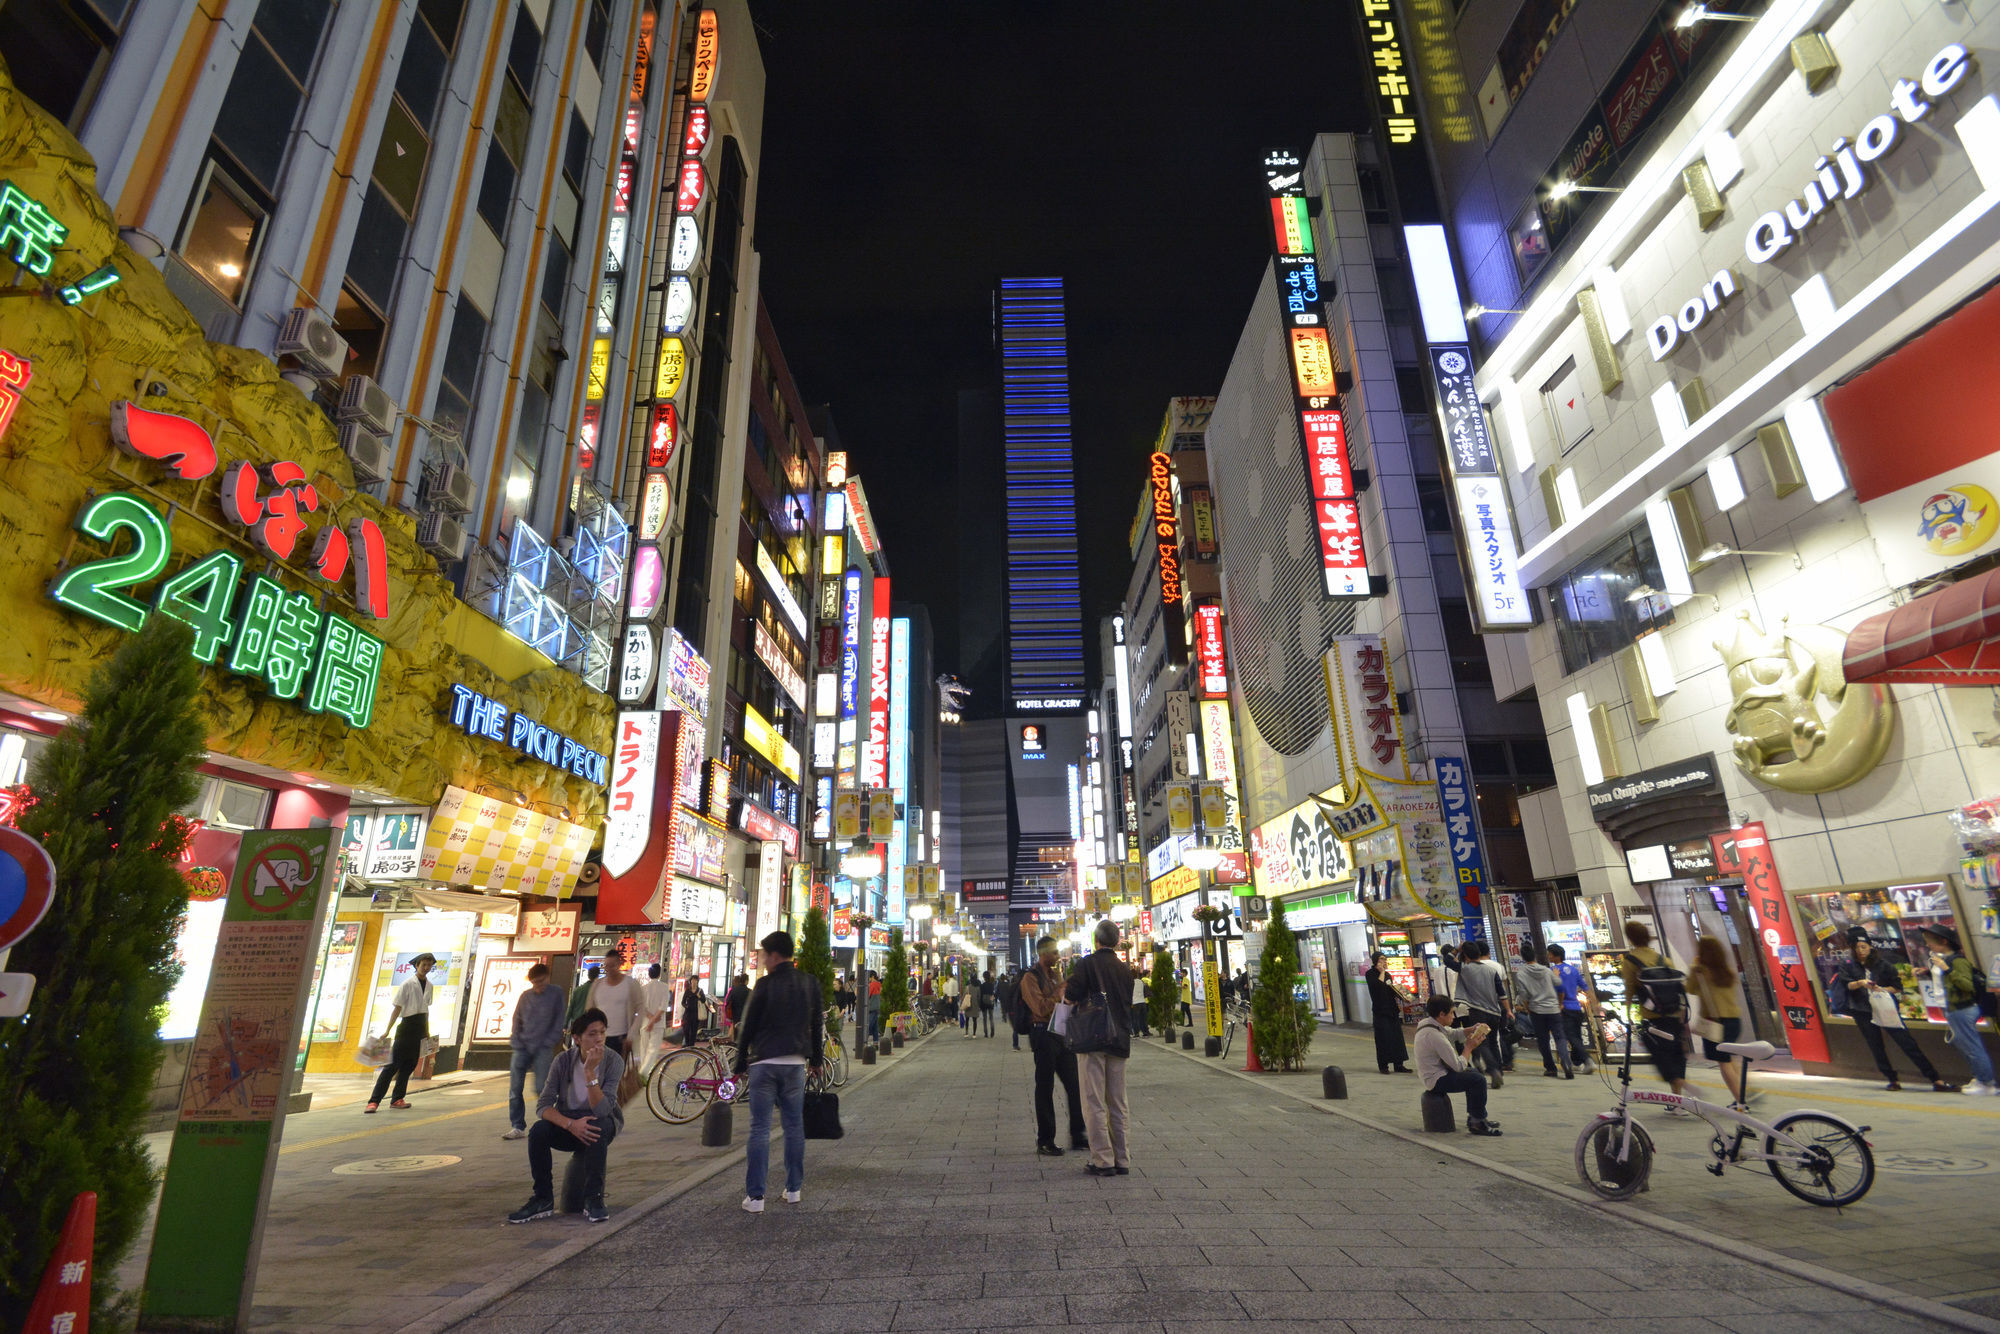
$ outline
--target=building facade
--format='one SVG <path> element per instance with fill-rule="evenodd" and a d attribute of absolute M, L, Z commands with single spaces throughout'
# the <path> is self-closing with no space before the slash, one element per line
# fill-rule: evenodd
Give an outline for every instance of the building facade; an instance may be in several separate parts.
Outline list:
<path fill-rule="evenodd" d="M 1516 95 L 1461 139 L 1432 142 L 1452 262 L 1438 264 L 1424 318 L 1449 324 L 1462 293 L 1506 312 L 1473 321 L 1477 400 L 1497 429 L 1502 479 L 1518 529 L 1518 582 L 1536 608 L 1532 629 L 1486 637 L 1497 680 L 1535 692 L 1555 754 L 1558 786 L 1527 813 L 1538 870 L 1577 876 L 1593 945 L 1615 949 L 1629 920 L 1650 921 L 1682 958 L 1702 933 L 1734 944 L 1756 1035 L 1787 1044 L 1810 1070 L 1871 1064 L 1827 980 L 1854 933 L 1866 931 L 1902 972 L 1904 1022 L 1955 1078 L 1918 926 L 1949 925 L 1988 964 L 1997 943 L 1988 871 L 1993 699 L 1982 614 L 1994 549 L 1985 399 L 1991 397 L 2000 112 L 1983 62 L 2000 32 L 1990 15 L 1892 3 L 1766 3 L 1729 23 L 1677 6 L 1568 13 L 1550 24 L 1533 68 L 1521 68 L 1507 4 L 1472 0 L 1445 55 L 1474 78 L 1491 64 Z M 1442 59 L 1423 89 L 1434 123 L 1453 83 Z M 1524 249 L 1508 215 L 1520 203 L 1547 240 Z M 1579 156 L 1579 126 L 1609 128 L 1608 149 Z"/>

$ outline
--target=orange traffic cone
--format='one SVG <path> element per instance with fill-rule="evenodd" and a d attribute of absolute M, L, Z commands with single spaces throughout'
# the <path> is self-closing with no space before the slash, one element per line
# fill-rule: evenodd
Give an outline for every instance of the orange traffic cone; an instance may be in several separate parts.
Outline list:
<path fill-rule="evenodd" d="M 91 1274 L 97 1194 L 84 1191 L 75 1197 L 23 1328 L 23 1334 L 87 1334 L 91 1307 Z"/>
<path fill-rule="evenodd" d="M 1264 1068 L 1259 1061 L 1254 1040 L 1254 1027 L 1247 1018 L 1245 1022 L 1246 1034 L 1246 1061 L 1245 1072 L 1264 1072 Z"/>

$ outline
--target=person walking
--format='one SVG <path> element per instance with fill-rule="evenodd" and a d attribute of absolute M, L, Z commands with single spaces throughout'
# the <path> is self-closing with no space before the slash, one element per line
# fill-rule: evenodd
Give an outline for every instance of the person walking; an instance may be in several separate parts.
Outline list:
<path fill-rule="evenodd" d="M 526 975 L 530 985 L 518 998 L 511 1023 L 509 1085 L 510 1130 L 501 1137 L 506 1140 L 520 1140 L 528 1134 L 524 1094 L 526 1073 L 532 1069 L 535 1075 L 537 1096 L 548 1084 L 551 1063 L 563 1044 L 565 1029 L 565 1008 L 562 993 L 548 983 L 549 969 L 544 962 L 531 965 Z"/>
<path fill-rule="evenodd" d="M 576 1045 L 554 1058 L 548 1082 L 541 1087 L 537 1102 L 537 1121 L 527 1137 L 532 1189 L 530 1200 L 508 1216 L 508 1223 L 523 1224 L 553 1215 L 555 1208 L 552 1174 L 553 1152 L 578 1153 L 584 1161 L 583 1217 L 594 1224 L 609 1218 L 603 1201 L 609 1144 L 623 1127 L 623 1113 L 615 1092 L 624 1068 L 623 1056 L 607 1044 L 606 1015 L 589 1007 L 569 1025 Z"/>
<path fill-rule="evenodd" d="M 1385 965 L 1387 954 L 1377 950 L 1371 956 L 1371 966 L 1364 975 L 1369 995 L 1376 1056 L 1380 1073 L 1390 1073 L 1392 1065 L 1396 1073 L 1409 1073 L 1409 1054 L 1405 1040 L 1400 1006 L 1413 997 L 1391 983 Z"/>
<path fill-rule="evenodd" d="M 1857 925 L 1848 929 L 1849 955 L 1840 964 L 1827 992 L 1839 1009 L 1855 1022 L 1891 1092 L 1903 1087 L 1884 1046 L 1884 1034 L 1891 1038 L 1936 1092 L 1956 1092 L 1959 1086 L 1944 1081 L 1902 1022 L 1898 1002 L 1902 992 L 1901 978 L 1886 956 L 1876 949 L 1865 927 Z M 1878 994 L 1885 998 L 1879 1007 L 1872 998 Z"/>
<path fill-rule="evenodd" d="M 1460 1025 L 1467 1029 L 1484 1023 L 1491 1040 L 1468 1047 L 1468 1059 L 1476 1059 L 1487 1068 L 1492 1089 L 1503 1087 L 1505 1063 L 1505 1034 L 1512 1026 L 1512 1005 L 1506 993 L 1505 973 L 1490 958 L 1490 948 L 1484 940 L 1470 940 L 1458 952 L 1456 970 L 1459 982 L 1459 999 L 1466 1003 L 1468 1010 Z M 1452 967 L 1451 955 L 1444 956 L 1448 968 Z"/>
<path fill-rule="evenodd" d="M 598 979 L 601 971 L 598 965 L 593 964 L 588 966 L 585 977 L 574 985 L 568 1002 L 567 1013 L 567 1021 L 572 1022 L 587 1008 L 590 989 Z"/>
<path fill-rule="evenodd" d="M 1135 1033 L 1141 1036 L 1151 1037 L 1148 999 L 1149 991 L 1149 969 L 1142 963 L 1134 968 L 1131 1002 L 1131 1007 Z"/>
<path fill-rule="evenodd" d="M 945 1009 L 945 1024 L 954 1025 L 959 1022 L 960 997 L 962 988 L 955 970 L 947 974 L 941 988 L 941 994 Z"/>
<path fill-rule="evenodd" d="M 1587 1075 L 1594 1073 L 1591 1047 L 1585 1036 L 1584 1026 L 1586 1013 L 1595 1011 L 1595 1000 L 1583 969 L 1579 965 L 1567 962 L 1564 946 L 1551 944 L 1546 951 L 1562 1002 L 1561 1037 L 1567 1048 L 1567 1057 L 1578 1072 Z"/>
<path fill-rule="evenodd" d="M 1080 1093 L 1075 1055 L 1069 1051 L 1061 1036 L 1049 1031 L 1048 1024 L 1063 993 L 1063 983 L 1057 971 L 1059 949 L 1053 937 L 1043 936 L 1037 942 L 1038 961 L 1021 979 L 1021 1003 L 1028 1017 L 1030 1045 L 1034 1059 L 1034 1094 L 1038 1155 L 1062 1157 L 1064 1150 L 1057 1144 L 1053 1092 L 1056 1080 L 1061 1079 L 1069 1105 L 1069 1136 L 1071 1149 L 1087 1149 L 1089 1144 Z"/>
<path fill-rule="evenodd" d="M 1022 974 L 1011 970 L 1004 984 L 1003 1013 L 1011 1030 L 1013 1050 L 1019 1051 L 1021 1037 L 1032 1033 L 1027 1011 L 1022 1002 Z"/>
<path fill-rule="evenodd" d="M 1484 1022 L 1465 1030 L 1457 1030 L 1462 1047 L 1453 1046 L 1453 1030 L 1444 1021 L 1453 1014 L 1456 1005 L 1449 996 L 1433 995 L 1426 1003 L 1426 1016 L 1417 1027 L 1415 1054 L 1419 1076 L 1427 1091 L 1441 1094 L 1462 1093 L 1466 1099 L 1468 1133 L 1492 1138 L 1502 1134 L 1499 1122 L 1487 1119 L 1487 1081 L 1480 1073 L 1469 1066 L 1474 1053 L 1489 1038 L 1491 1030 Z"/>
<path fill-rule="evenodd" d="M 639 1053 L 639 1068 L 642 1076 L 664 1044 L 666 1032 L 670 1026 L 673 996 L 670 984 L 662 980 L 661 965 L 654 963 L 648 965 L 647 980 L 641 984 L 641 1027 Z"/>
<path fill-rule="evenodd" d="M 1114 953 L 1120 942 L 1118 928 L 1110 919 L 1100 919 L 1092 933 L 1097 949 L 1072 969 L 1064 993 L 1069 1002 L 1079 1006 L 1092 996 L 1101 996 L 1108 1013 L 1108 1039 L 1103 1048 L 1082 1053 L 1078 1059 L 1090 1158 L 1085 1171 L 1094 1176 L 1128 1175 L 1126 1063 L 1130 1056 L 1132 1025 L 1130 998 L 1135 972 Z"/>
<path fill-rule="evenodd" d="M 612 949 L 603 955 L 603 973 L 590 989 L 588 1006 L 605 1014 L 607 1021 L 606 1044 L 622 1057 L 633 1054 L 633 1045 L 643 1026 L 643 997 L 641 984 L 625 972 L 623 955 Z"/>
<path fill-rule="evenodd" d="M 784 1138 L 785 1202 L 800 1203 L 805 1174 L 804 1093 L 808 1075 L 818 1076 L 824 1066 L 824 1001 L 818 978 L 794 967 L 794 940 L 788 932 L 774 931 L 760 941 L 767 971 L 750 994 L 738 1028 L 734 1072 L 741 1080 L 746 1074 L 751 1117 L 747 1146 L 745 1212 L 763 1213 L 769 1162 L 772 1109 L 778 1109 Z"/>
<path fill-rule="evenodd" d="M 1187 972 L 1182 969 L 1179 980 L 1179 1003 L 1183 1027 L 1192 1027 L 1192 1003 L 1194 998 L 1191 980 Z"/>
<path fill-rule="evenodd" d="M 396 993 L 388 1023 L 394 1034 L 390 1063 L 381 1068 L 364 1112 L 374 1114 L 394 1078 L 392 1109 L 407 1109 L 410 1105 L 406 1099 L 408 1081 L 422 1058 L 423 1042 L 429 1036 L 428 1021 L 432 991 L 427 979 L 436 962 L 434 955 L 424 952 L 410 960 L 411 976 L 400 985 Z"/>
<path fill-rule="evenodd" d="M 1545 1077 L 1575 1078 L 1560 1031 L 1561 1000 L 1554 972 L 1543 962 L 1538 946 L 1526 941 L 1520 951 L 1521 962 L 1514 972 L 1535 1033 L 1536 1043 L 1543 1061 Z"/>
<path fill-rule="evenodd" d="M 989 963 L 985 969 L 978 988 L 979 1016 L 984 1029 L 984 1037 L 991 1038 L 994 1034 L 993 1014 L 997 1000 L 997 984 L 992 967 Z"/>
<path fill-rule="evenodd" d="M 871 968 L 867 973 L 867 1020 L 870 1040 L 880 1042 L 880 1018 L 882 999 L 882 986 L 879 973 Z"/>
<path fill-rule="evenodd" d="M 746 1015 L 748 1002 L 753 993 L 747 973 L 737 973 L 732 981 L 723 1003 L 724 1023 L 732 1033 L 741 1025 Z"/>
<path fill-rule="evenodd" d="M 1972 1079 L 1962 1091 L 1971 1096 L 1993 1096 L 2000 1091 L 1996 1086 L 1995 1067 L 1976 1028 L 1981 1016 L 1979 988 L 1971 963 L 1961 952 L 1960 941 L 1954 929 L 1938 924 L 1921 927 L 1922 938 L 1931 955 L 1932 971 L 1943 994 L 1952 1045 L 1968 1063 Z"/>
<path fill-rule="evenodd" d="M 1686 1077 L 1686 1013 L 1685 980 L 1662 952 L 1652 948 L 1652 930 L 1642 922 L 1625 922 L 1625 935 L 1629 946 L 1619 964 L 1627 996 L 1638 999 L 1640 1023 L 1638 1027 L 1640 1039 L 1652 1058 L 1657 1072 L 1677 1095 L 1696 1096 Z M 1667 1115 L 1683 1118 L 1693 1115 L 1678 1106 L 1669 1106 Z"/>
<path fill-rule="evenodd" d="M 1721 1044 L 1739 1042 L 1742 1030 L 1742 1009 L 1736 995 L 1737 974 L 1722 941 L 1706 933 L 1697 940 L 1694 963 L 1689 974 L 1696 1006 L 1696 1018 L 1705 1056 L 1716 1063 L 1731 1094 L 1733 1107 L 1747 1106 L 1743 1094 L 1743 1062 L 1720 1049 Z"/>
<path fill-rule="evenodd" d="M 690 974 L 685 980 L 680 996 L 680 1045 L 684 1048 L 695 1046 L 699 1033 L 701 1015 L 705 1001 L 695 976 Z"/>

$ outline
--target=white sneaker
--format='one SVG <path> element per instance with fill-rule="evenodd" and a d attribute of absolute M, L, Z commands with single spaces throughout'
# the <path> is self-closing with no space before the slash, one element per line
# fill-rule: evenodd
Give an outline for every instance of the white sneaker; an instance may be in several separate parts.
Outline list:
<path fill-rule="evenodd" d="M 795 1190 L 787 1190 L 783 1192 L 783 1200 L 787 1203 L 795 1204 L 801 1201 L 802 1192 Z"/>
<path fill-rule="evenodd" d="M 522 1129 L 511 1129 L 502 1135 L 501 1139 L 511 1141 L 525 1138 L 527 1132 Z"/>
<path fill-rule="evenodd" d="M 745 1212 L 752 1213 L 763 1213 L 766 1204 L 762 1197 L 746 1197 L 742 1202 L 742 1207 Z"/>
<path fill-rule="evenodd" d="M 1964 1087 L 1963 1092 L 1970 1096 L 1993 1096 L 2000 1095 L 2000 1087 L 1991 1081 L 1976 1081 Z"/>

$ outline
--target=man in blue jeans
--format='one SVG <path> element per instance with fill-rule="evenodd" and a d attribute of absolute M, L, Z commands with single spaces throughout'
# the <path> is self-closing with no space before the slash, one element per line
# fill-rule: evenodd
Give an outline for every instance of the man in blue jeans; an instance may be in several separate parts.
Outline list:
<path fill-rule="evenodd" d="M 1585 1037 L 1584 1021 L 1586 1010 L 1594 1010 L 1595 1003 L 1588 980 L 1580 966 L 1567 961 L 1564 946 L 1551 944 L 1547 950 L 1549 965 L 1556 976 L 1557 986 L 1562 1001 L 1561 1028 L 1556 1040 L 1566 1043 L 1579 1073 L 1592 1074 L 1591 1049 Z"/>
<path fill-rule="evenodd" d="M 801 972 L 793 965 L 794 943 L 789 933 L 775 930 L 760 942 L 768 970 L 752 993 L 737 1032 L 736 1075 L 746 1076 L 752 1116 L 747 1147 L 745 1212 L 764 1212 L 770 1148 L 771 1116 L 774 1102 L 778 1105 L 784 1134 L 785 1182 L 783 1197 L 788 1204 L 800 1202 L 804 1178 L 805 1140 L 803 1122 L 803 1098 L 808 1071 L 818 1074 L 824 1064 L 824 1004 L 818 978 Z"/>
<path fill-rule="evenodd" d="M 525 974 L 531 986 L 519 996 L 513 1016 L 510 1037 L 509 1112 L 511 1129 L 501 1137 L 506 1140 L 519 1140 L 526 1136 L 525 1078 L 530 1069 L 535 1073 L 537 1095 L 546 1086 L 553 1057 L 565 1044 L 566 1010 L 563 994 L 548 983 L 548 965 L 537 962 Z"/>

